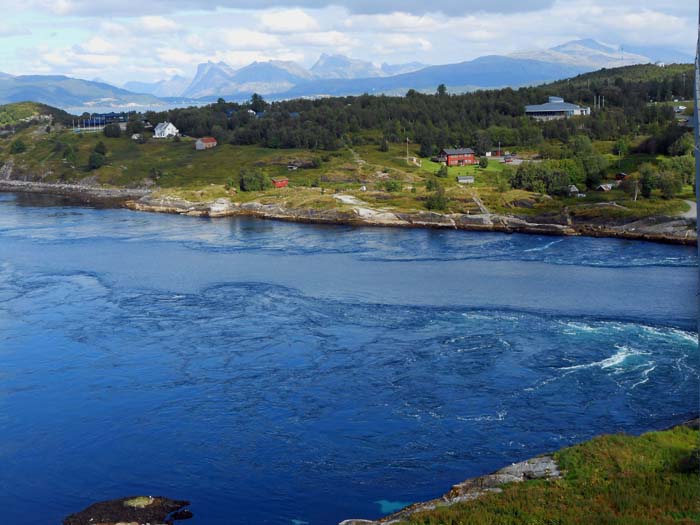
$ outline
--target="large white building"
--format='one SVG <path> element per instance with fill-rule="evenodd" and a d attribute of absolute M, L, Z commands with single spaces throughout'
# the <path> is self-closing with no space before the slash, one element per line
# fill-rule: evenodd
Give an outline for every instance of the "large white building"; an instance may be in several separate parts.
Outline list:
<path fill-rule="evenodd" d="M 177 136 L 179 134 L 179 130 L 171 123 L 166 121 L 157 125 L 154 130 L 154 138 L 168 138 Z"/>
<path fill-rule="evenodd" d="M 590 108 L 581 106 L 574 104 L 565 102 L 563 98 L 550 96 L 547 103 L 538 105 L 530 105 L 526 106 L 525 111 L 526 115 L 538 120 L 544 121 L 551 120 L 563 119 L 575 116 L 590 115 Z"/>

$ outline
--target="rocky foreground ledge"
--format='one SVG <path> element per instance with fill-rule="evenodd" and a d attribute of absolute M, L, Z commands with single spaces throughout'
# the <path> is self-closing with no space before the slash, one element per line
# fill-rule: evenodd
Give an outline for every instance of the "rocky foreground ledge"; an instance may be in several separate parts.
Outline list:
<path fill-rule="evenodd" d="M 311 223 L 404 227 L 420 227 L 513 233 L 526 233 L 544 235 L 580 235 L 596 237 L 611 237 L 677 244 L 696 245 L 695 220 L 675 217 L 655 217 L 617 225 L 604 225 L 560 219 L 555 220 L 547 219 L 541 221 L 511 216 L 487 213 L 479 214 L 443 214 L 432 212 L 397 212 L 373 209 L 359 205 L 342 209 L 313 209 L 289 208 L 276 204 L 264 204 L 253 202 L 239 204 L 224 198 L 209 202 L 191 202 L 183 199 L 168 197 L 159 197 L 148 194 L 137 199 L 127 201 L 124 206 L 133 210 L 177 214 L 200 217 L 254 216 L 262 218 Z"/>
<path fill-rule="evenodd" d="M 503 492 L 503 486 L 507 484 L 520 483 L 531 480 L 552 480 L 561 479 L 565 474 L 560 468 L 553 455 L 547 454 L 518 463 L 513 464 L 487 475 L 469 479 L 453 486 L 451 490 L 442 496 L 432 500 L 411 505 L 397 512 L 377 520 L 351 519 L 343 521 L 338 525 L 390 525 L 403 523 L 415 513 L 434 510 L 441 507 L 448 507 L 463 502 L 477 499 L 487 495 Z M 684 427 L 695 430 L 700 430 L 700 418 L 696 418 L 666 430 Z M 697 454 L 692 461 L 697 462 Z"/>

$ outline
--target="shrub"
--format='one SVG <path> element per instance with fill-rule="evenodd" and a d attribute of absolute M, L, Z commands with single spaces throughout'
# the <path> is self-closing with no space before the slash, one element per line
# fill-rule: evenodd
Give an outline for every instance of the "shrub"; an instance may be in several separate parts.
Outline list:
<path fill-rule="evenodd" d="M 488 167 L 489 161 L 487 157 L 480 157 L 479 162 L 479 167 L 484 169 Z"/>
<path fill-rule="evenodd" d="M 109 124 L 104 127 L 103 132 L 104 136 L 110 138 L 119 138 L 121 135 L 121 127 L 117 124 Z"/>
<path fill-rule="evenodd" d="M 402 185 L 400 181 L 392 180 L 390 180 L 385 182 L 384 186 L 386 191 L 389 192 L 397 192 L 401 190 L 402 189 Z"/>
<path fill-rule="evenodd" d="M 448 201 L 443 187 L 438 185 L 438 187 L 435 192 L 426 199 L 426 208 L 431 210 L 444 211 L 447 207 Z"/>
<path fill-rule="evenodd" d="M 98 151 L 93 151 L 90 155 L 88 165 L 89 169 L 92 170 L 98 169 L 104 165 L 105 161 L 105 156 L 97 152 Z"/>
<path fill-rule="evenodd" d="M 438 177 L 443 178 L 447 178 L 449 174 L 449 170 L 447 166 L 448 165 L 441 165 L 441 166 L 436 174 Z"/>
<path fill-rule="evenodd" d="M 107 148 L 104 142 L 100 141 L 95 147 L 93 151 L 99 154 L 104 156 L 107 152 Z"/>
<path fill-rule="evenodd" d="M 658 186 L 664 199 L 670 199 L 676 196 L 682 189 L 682 182 L 679 176 L 670 172 L 665 172 L 658 175 Z"/>
<path fill-rule="evenodd" d="M 261 172 L 256 170 L 240 170 L 239 186 L 242 191 L 261 191 L 271 186 L 271 183 L 268 177 Z"/>
<path fill-rule="evenodd" d="M 389 151 L 389 147 L 388 142 L 386 138 L 383 138 L 380 145 L 379 150 L 379 151 L 383 152 L 387 152 Z"/>
<path fill-rule="evenodd" d="M 437 179 L 433 177 L 429 177 L 426 182 L 426 189 L 429 191 L 433 191 L 437 190 L 440 186 L 440 185 Z"/>
<path fill-rule="evenodd" d="M 130 135 L 143 133 L 144 129 L 144 125 L 142 121 L 138 120 L 132 120 L 127 123 L 126 131 Z"/>
<path fill-rule="evenodd" d="M 12 154 L 16 154 L 21 153 L 26 151 L 27 147 L 25 143 L 20 139 L 16 139 L 11 145 L 10 148 L 10 153 Z"/>

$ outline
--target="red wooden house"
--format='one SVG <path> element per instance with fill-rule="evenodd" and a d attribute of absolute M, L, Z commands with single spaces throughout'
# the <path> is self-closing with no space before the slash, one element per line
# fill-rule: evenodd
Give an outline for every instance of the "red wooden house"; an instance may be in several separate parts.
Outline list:
<path fill-rule="evenodd" d="M 441 162 L 445 162 L 447 166 L 456 166 L 473 165 L 478 162 L 474 151 L 470 148 L 461 148 L 457 149 L 442 149 L 437 159 Z"/>
<path fill-rule="evenodd" d="M 281 188 L 286 187 L 288 186 L 289 180 L 286 178 L 280 178 L 274 179 L 273 177 L 272 181 L 273 185 L 277 188 Z"/>

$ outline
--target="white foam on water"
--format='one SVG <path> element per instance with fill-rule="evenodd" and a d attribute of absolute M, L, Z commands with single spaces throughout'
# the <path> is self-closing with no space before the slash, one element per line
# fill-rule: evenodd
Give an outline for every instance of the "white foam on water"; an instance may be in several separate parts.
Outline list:
<path fill-rule="evenodd" d="M 564 239 L 560 239 L 558 240 L 552 241 L 546 244 L 545 246 L 532 248 L 524 250 L 522 251 L 525 252 L 534 252 L 543 251 L 558 243 L 563 242 Z"/>
<path fill-rule="evenodd" d="M 630 389 L 631 390 L 635 388 L 640 385 L 647 383 L 649 380 L 649 375 L 650 375 L 652 371 L 656 369 L 656 365 L 652 362 L 652 366 L 650 368 L 646 369 L 642 372 L 642 379 L 631 386 Z"/>
<path fill-rule="evenodd" d="M 506 417 L 508 413 L 505 409 L 497 412 L 496 415 L 487 415 L 472 417 L 461 416 L 457 416 L 457 419 L 463 421 L 486 421 L 490 422 L 495 421 L 503 421 Z"/>
<path fill-rule="evenodd" d="M 602 369 L 616 368 L 623 364 L 629 357 L 644 355 L 648 355 L 648 353 L 622 345 L 616 345 L 617 351 L 614 355 L 600 361 L 560 368 L 560 370 L 571 371 L 594 368 L 594 367 L 598 367 Z"/>

